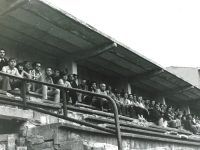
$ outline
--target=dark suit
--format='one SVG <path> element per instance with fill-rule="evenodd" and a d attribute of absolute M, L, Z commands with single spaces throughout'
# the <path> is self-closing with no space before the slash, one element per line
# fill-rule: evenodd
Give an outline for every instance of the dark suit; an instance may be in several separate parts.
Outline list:
<path fill-rule="evenodd" d="M 8 64 L 8 62 L 6 58 L 2 58 L 4 59 L 0 58 L 0 71 L 2 71 L 3 66 L 7 66 Z"/>

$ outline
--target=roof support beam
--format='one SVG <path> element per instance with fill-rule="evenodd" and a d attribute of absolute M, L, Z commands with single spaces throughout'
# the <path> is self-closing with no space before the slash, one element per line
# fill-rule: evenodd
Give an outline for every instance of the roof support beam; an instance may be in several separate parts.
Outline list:
<path fill-rule="evenodd" d="M 114 43 L 100 47 L 95 50 L 91 50 L 75 53 L 73 55 L 74 59 L 76 60 L 74 61 L 78 61 L 90 58 L 101 54 L 112 49 L 117 47 L 117 44 L 115 43 Z"/>
<path fill-rule="evenodd" d="M 149 79 L 162 73 L 166 70 L 162 69 L 157 70 L 159 69 L 157 69 L 155 70 L 151 70 L 141 74 L 135 75 L 137 76 L 134 76 L 130 79 L 128 79 L 132 82 L 137 82 L 142 80 Z"/>
<path fill-rule="evenodd" d="M 2 16 L 6 15 L 11 12 L 15 10 L 23 5 L 27 2 L 29 1 L 27 0 L 15 0 L 15 2 L 10 2 L 12 3 L 5 2 L 8 4 L 6 4 L 7 6 L 8 7 L 4 9 L 0 12 L 0 16 Z"/>
<path fill-rule="evenodd" d="M 194 88 L 194 86 L 190 86 L 192 85 L 184 87 L 174 89 L 167 91 L 166 91 L 159 93 L 159 95 L 164 96 L 169 96 L 174 95 L 180 93 L 184 93 L 184 92 Z"/>

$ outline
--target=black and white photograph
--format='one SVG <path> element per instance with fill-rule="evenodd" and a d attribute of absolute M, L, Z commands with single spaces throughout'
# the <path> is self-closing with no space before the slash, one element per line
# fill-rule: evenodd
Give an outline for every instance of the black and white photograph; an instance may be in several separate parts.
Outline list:
<path fill-rule="evenodd" d="M 200 1 L 196 0 L 78 0 L 0 0 L 0 150 L 200 150 Z"/>

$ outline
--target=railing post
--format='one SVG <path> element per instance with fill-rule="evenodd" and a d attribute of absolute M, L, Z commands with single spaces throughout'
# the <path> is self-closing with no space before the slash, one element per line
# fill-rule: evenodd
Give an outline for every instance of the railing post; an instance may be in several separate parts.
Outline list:
<path fill-rule="evenodd" d="M 64 88 L 62 91 L 63 101 L 63 110 L 64 116 L 66 119 L 67 115 L 67 92 Z"/>
<path fill-rule="evenodd" d="M 26 98 L 26 91 L 27 93 L 26 85 L 26 81 L 23 80 L 22 83 L 21 96 L 22 94 L 23 103 L 24 109 L 25 109 L 27 105 Z"/>
<path fill-rule="evenodd" d="M 121 133 L 120 129 L 120 125 L 118 113 L 118 109 L 116 104 L 114 100 L 111 98 L 109 98 L 109 99 L 112 104 L 114 112 L 115 124 L 116 128 L 116 132 L 118 144 L 118 150 L 123 150 L 122 145 Z"/>

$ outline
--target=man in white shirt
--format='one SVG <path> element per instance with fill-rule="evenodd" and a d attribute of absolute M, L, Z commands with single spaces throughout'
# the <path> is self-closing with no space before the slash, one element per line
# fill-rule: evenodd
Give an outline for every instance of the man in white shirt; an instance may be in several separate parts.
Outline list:
<path fill-rule="evenodd" d="M 4 66 L 2 69 L 2 72 L 15 76 L 21 77 L 21 75 L 19 73 L 17 68 L 16 67 L 16 60 L 14 58 L 10 58 L 8 62 L 8 66 Z M 21 81 L 14 79 L 13 79 L 9 77 L 4 76 L 3 78 L 2 85 L 2 90 L 8 91 L 13 89 L 16 85 L 19 85 Z"/>

